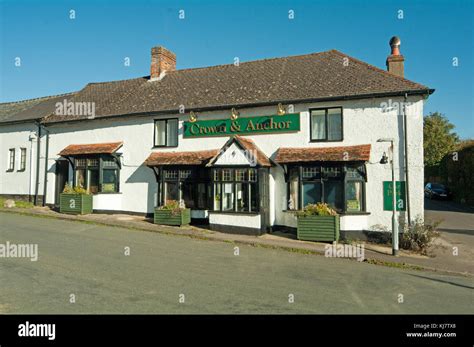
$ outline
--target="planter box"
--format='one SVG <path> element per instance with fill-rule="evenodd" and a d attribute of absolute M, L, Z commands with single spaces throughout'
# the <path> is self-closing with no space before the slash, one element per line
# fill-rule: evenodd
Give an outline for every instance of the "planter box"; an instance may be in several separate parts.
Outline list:
<path fill-rule="evenodd" d="M 155 208 L 154 215 L 154 224 L 169 225 L 177 226 L 186 225 L 191 222 L 191 214 L 190 209 L 184 209 L 174 214 L 172 210 L 164 210 Z"/>
<path fill-rule="evenodd" d="M 331 242 L 339 240 L 340 222 L 340 216 L 319 216 L 315 215 L 313 216 L 297 217 L 297 237 L 299 240 L 318 241 L 329 241 Z"/>
<path fill-rule="evenodd" d="M 77 214 L 89 214 L 93 212 L 92 199 L 93 199 L 92 195 L 86 194 L 80 194 L 60 193 L 60 213 Z"/>

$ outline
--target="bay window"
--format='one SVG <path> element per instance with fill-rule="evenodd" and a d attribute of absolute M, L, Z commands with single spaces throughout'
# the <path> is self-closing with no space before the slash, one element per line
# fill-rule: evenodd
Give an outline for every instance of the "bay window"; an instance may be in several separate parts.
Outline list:
<path fill-rule="evenodd" d="M 119 166 L 114 158 L 110 156 L 104 156 L 96 155 L 94 156 L 76 157 L 74 160 L 74 186 L 83 188 L 92 194 L 101 193 L 114 193 L 119 192 Z"/>
<path fill-rule="evenodd" d="M 258 212 L 257 193 L 258 189 L 257 182 L 257 170 L 254 168 L 217 168 L 213 170 L 213 184 L 214 190 L 213 207 L 215 211 L 234 212 Z"/>
<path fill-rule="evenodd" d="M 364 192 L 365 186 L 365 166 L 354 163 L 348 164 L 337 164 L 331 165 L 325 164 L 303 165 L 292 165 L 288 167 L 287 180 L 288 203 L 287 208 L 290 210 L 296 210 L 301 209 L 309 204 L 322 203 L 326 203 L 335 209 L 340 212 L 365 212 Z"/>
<path fill-rule="evenodd" d="M 335 108 L 313 109 L 310 110 L 310 133 L 311 141 L 342 141 L 343 137 L 343 132 L 342 107 L 337 107 Z"/>

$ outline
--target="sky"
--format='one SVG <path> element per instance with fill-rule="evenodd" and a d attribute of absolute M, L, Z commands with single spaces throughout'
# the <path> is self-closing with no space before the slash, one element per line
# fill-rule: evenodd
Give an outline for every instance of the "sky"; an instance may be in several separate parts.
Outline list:
<path fill-rule="evenodd" d="M 149 75 L 151 46 L 163 45 L 177 54 L 177 69 L 208 66 L 233 63 L 236 56 L 241 62 L 259 59 L 303 54 L 335 49 L 383 69 L 390 50 L 388 40 L 395 35 L 401 37 L 401 52 L 405 57 L 405 78 L 437 89 L 426 103 L 424 114 L 437 111 L 445 114 L 456 127 L 456 132 L 463 138 L 474 138 L 474 34 L 474 0 L 395 1 L 314 1 L 162 1 L 128 0 L 104 1 L 0 0 L 0 102 L 13 101 L 77 91 L 88 83 L 126 79 Z"/>

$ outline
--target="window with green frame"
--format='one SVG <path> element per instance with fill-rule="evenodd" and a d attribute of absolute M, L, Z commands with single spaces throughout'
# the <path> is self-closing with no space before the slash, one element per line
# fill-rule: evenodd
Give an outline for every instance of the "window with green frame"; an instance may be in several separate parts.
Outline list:
<path fill-rule="evenodd" d="M 213 211 L 236 212 L 259 212 L 258 199 L 258 194 L 257 169 L 253 168 L 212 168 L 213 190 Z"/>
<path fill-rule="evenodd" d="M 74 186 L 83 188 L 92 194 L 101 193 L 115 193 L 119 192 L 119 182 L 120 168 L 115 157 L 103 155 L 101 156 L 95 155 L 97 156 L 83 156 L 74 158 Z"/>
<path fill-rule="evenodd" d="M 365 167 L 363 164 L 351 163 L 346 164 L 336 164 L 332 165 L 326 164 L 300 165 L 293 165 L 288 168 L 287 181 L 288 202 L 286 207 L 290 210 L 296 210 L 304 208 L 306 205 L 320 202 L 327 203 L 338 211 L 346 213 L 351 212 L 365 212 L 365 184 L 366 178 Z"/>
<path fill-rule="evenodd" d="M 173 200 L 178 201 L 182 200 L 187 208 L 198 209 L 209 209 L 209 203 L 210 192 L 209 185 L 209 170 L 204 168 L 197 168 L 193 166 L 182 167 L 174 166 L 172 167 L 162 167 L 159 173 L 159 183 L 160 199 L 163 204 Z"/>

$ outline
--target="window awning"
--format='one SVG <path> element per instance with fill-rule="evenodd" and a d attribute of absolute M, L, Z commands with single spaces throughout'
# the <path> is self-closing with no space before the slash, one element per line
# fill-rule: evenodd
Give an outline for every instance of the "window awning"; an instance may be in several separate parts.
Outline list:
<path fill-rule="evenodd" d="M 58 155 L 65 156 L 72 156 L 90 154 L 112 154 L 116 152 L 123 144 L 123 142 L 114 142 L 110 143 L 106 143 L 86 144 L 73 144 L 68 146 L 61 151 Z"/>
<path fill-rule="evenodd" d="M 151 167 L 157 166 L 178 165 L 204 165 L 220 151 L 216 149 L 214 150 L 197 151 L 179 152 L 157 152 L 151 153 L 149 157 L 145 160 L 145 165 Z"/>
<path fill-rule="evenodd" d="M 308 148 L 279 148 L 275 158 L 276 163 L 283 164 L 307 162 L 322 161 L 338 162 L 357 161 L 368 161 L 370 156 L 371 144 L 365 144 L 363 145 L 350 146 L 330 147 Z"/>

